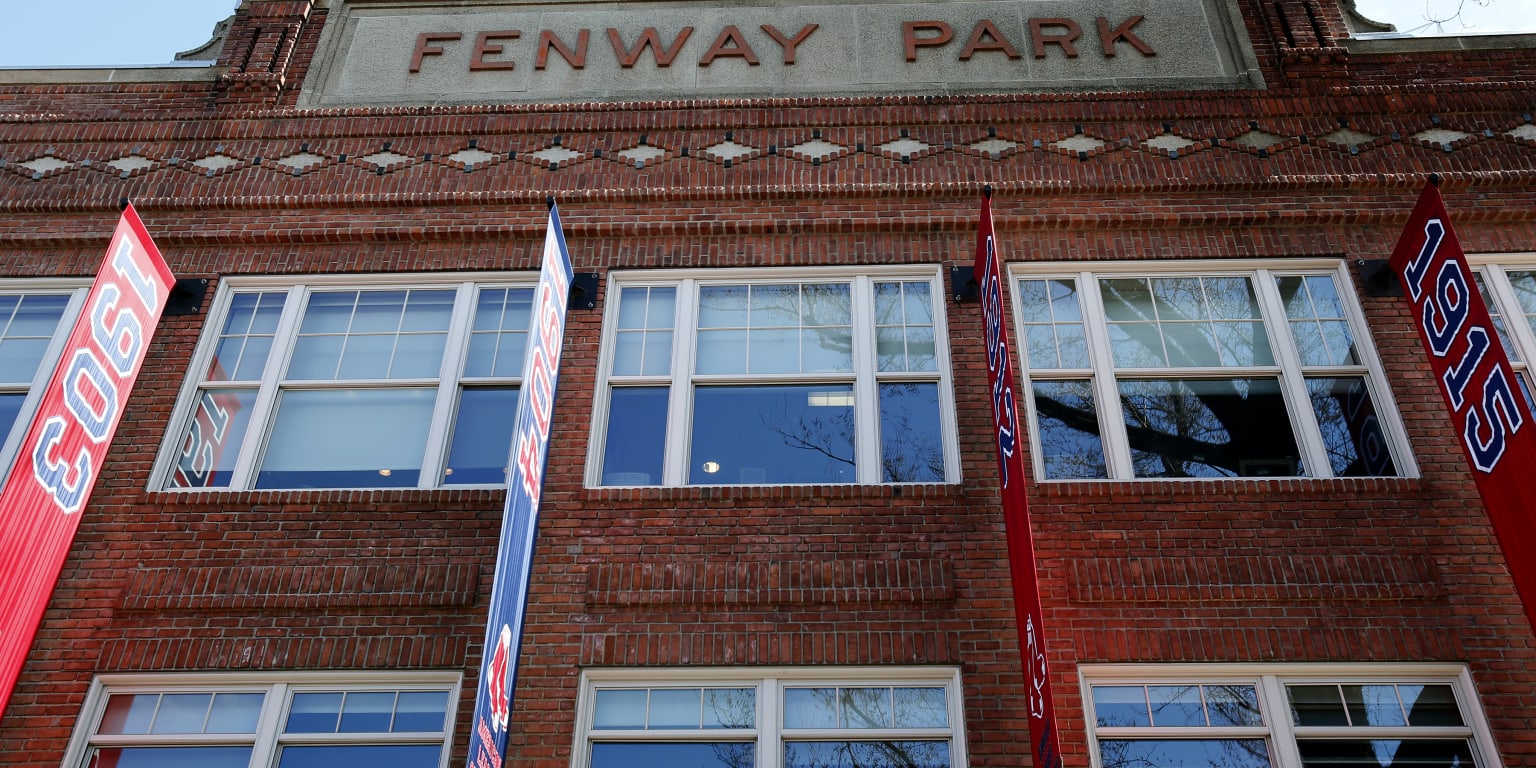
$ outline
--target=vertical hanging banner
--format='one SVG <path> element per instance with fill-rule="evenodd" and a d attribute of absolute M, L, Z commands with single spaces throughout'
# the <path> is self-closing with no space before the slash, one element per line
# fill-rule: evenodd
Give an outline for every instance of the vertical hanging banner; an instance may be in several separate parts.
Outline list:
<path fill-rule="evenodd" d="M 0 494 L 0 599 L 6 604 L 0 626 L 0 712 L 12 692 L 87 503 L 175 279 L 131 205 L 122 214 L 84 308 L 69 335 L 58 364 L 44 391 Z"/>
<path fill-rule="evenodd" d="M 1062 761 L 1044 645 L 1042 613 L 1020 441 L 1012 368 L 1012 353 L 1007 340 L 1006 309 L 1002 298 L 1000 264 L 996 248 L 988 187 L 982 203 L 974 272 L 979 281 L 992 408 L 994 416 L 993 433 L 997 451 L 1006 538 L 1027 690 L 1029 731 L 1034 768 L 1060 768 Z"/>
<path fill-rule="evenodd" d="M 1529 619 L 1536 625 L 1536 518 L 1536 434 L 1518 382 L 1452 227 L 1438 188 L 1433 181 L 1424 188 L 1390 260 L 1392 271 L 1399 276 L 1458 440 L 1471 467 L 1481 497 Z"/>
<path fill-rule="evenodd" d="M 540 503 L 572 269 L 556 206 L 551 199 L 539 284 L 536 288 L 509 461 L 508 487 L 474 714 L 467 768 L 499 768 L 504 760 L 520 642 L 523 631 Z"/>

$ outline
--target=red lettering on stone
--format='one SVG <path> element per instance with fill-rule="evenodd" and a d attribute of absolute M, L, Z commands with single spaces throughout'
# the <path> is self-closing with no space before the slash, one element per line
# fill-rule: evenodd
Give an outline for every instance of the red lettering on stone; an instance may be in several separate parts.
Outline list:
<path fill-rule="evenodd" d="M 1116 54 L 1115 43 L 1122 40 L 1129 44 L 1145 57 L 1151 57 L 1156 55 L 1155 51 L 1132 32 L 1132 28 L 1144 20 L 1145 16 L 1137 15 L 1128 19 L 1117 27 L 1111 29 L 1107 18 L 1101 16 L 1096 19 L 1104 56 L 1112 59 Z"/>
<path fill-rule="evenodd" d="M 963 61 L 967 61 L 976 53 L 982 51 L 999 51 L 1005 53 L 1009 59 L 1017 59 L 1022 56 L 1017 50 L 1001 33 L 989 19 L 982 19 L 975 26 L 965 47 L 958 58 Z"/>
<path fill-rule="evenodd" d="M 716 57 L 740 57 L 754 67 L 761 63 L 750 45 L 743 37 L 739 29 L 733 25 L 727 25 L 701 59 L 698 65 L 709 66 Z"/>
<path fill-rule="evenodd" d="M 815 31 L 820 27 L 816 24 L 809 24 L 804 27 L 793 37 L 789 37 L 772 25 L 764 24 L 760 28 L 778 43 L 783 50 L 783 64 L 792 66 L 796 61 L 796 48 Z"/>
<path fill-rule="evenodd" d="M 1078 57 L 1078 51 L 1073 43 L 1081 37 L 1081 29 L 1076 22 L 1065 18 L 1031 18 L 1029 22 L 1034 58 L 1041 59 L 1046 57 L 1046 44 L 1058 44 L 1069 59 Z M 1045 27 L 1058 27 L 1067 31 L 1059 34 L 1046 34 Z"/>
<path fill-rule="evenodd" d="M 934 47 L 946 45 L 953 37 L 953 31 L 950 25 L 941 21 L 928 20 L 904 22 L 903 27 L 903 34 L 905 54 L 905 60 L 909 62 L 917 61 L 916 48 L 921 47 Z M 917 36 L 920 31 L 936 33 L 930 36 Z"/>
<path fill-rule="evenodd" d="M 470 71 L 505 70 L 514 70 L 514 61 L 485 61 L 484 56 L 489 55 L 494 55 L 503 53 L 503 46 L 491 43 L 492 40 L 508 40 L 520 38 L 521 34 L 519 30 L 483 31 L 477 35 L 473 53 L 469 67 Z"/>
<path fill-rule="evenodd" d="M 582 28 L 579 32 L 575 51 L 570 50 L 556 35 L 553 31 L 547 30 L 541 31 L 538 44 L 535 65 L 535 69 L 542 70 L 546 68 L 551 47 L 573 68 L 579 70 L 584 68 L 590 39 L 590 30 Z"/>
<path fill-rule="evenodd" d="M 432 43 L 458 41 L 462 37 L 461 33 L 442 33 L 426 32 L 419 35 L 414 49 L 409 72 L 414 73 L 420 73 L 424 56 L 441 56 L 445 50 L 432 44 Z"/>
<path fill-rule="evenodd" d="M 633 68 L 646 47 L 651 48 L 658 67 L 666 67 L 670 65 L 694 30 L 691 26 L 682 28 L 670 48 L 663 47 L 653 26 L 645 28 L 632 50 L 626 48 L 617 29 L 608 27 L 607 33 L 614 51 L 623 68 Z"/>

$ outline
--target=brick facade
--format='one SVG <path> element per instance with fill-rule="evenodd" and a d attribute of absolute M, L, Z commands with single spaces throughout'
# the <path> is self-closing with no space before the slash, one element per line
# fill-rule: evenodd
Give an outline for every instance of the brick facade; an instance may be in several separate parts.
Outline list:
<path fill-rule="evenodd" d="M 322 3 L 246 0 L 216 68 L 200 81 L 0 84 L 0 279 L 92 275 L 122 198 L 131 197 L 178 278 L 536 269 L 547 194 L 558 197 L 576 270 L 969 263 L 981 185 L 991 184 L 1004 259 L 1066 262 L 1323 257 L 1354 261 L 1387 257 L 1427 173 L 1436 173 L 1468 253 L 1536 252 L 1536 54 L 1528 40 L 1480 49 L 1399 50 L 1352 41 L 1339 8 L 1327 1 L 1239 3 L 1268 86 L 1259 90 L 299 110 L 294 106 L 328 14 Z M 993 462 L 980 313 L 976 305 L 946 301 L 962 482 L 912 486 L 585 488 L 605 296 L 595 309 L 570 312 L 510 753 L 515 766 L 561 768 L 570 765 L 579 669 L 590 666 L 946 664 L 961 668 L 970 763 L 1023 767 L 1026 709 Z M 1077 664 L 1110 662 L 1441 661 L 1466 663 L 1505 764 L 1536 764 L 1536 645 L 1400 297 L 1358 296 L 1421 472 L 1403 479 L 1042 482 L 1031 489 L 1048 646 L 1067 766 L 1090 764 Z M 93 676 L 109 672 L 446 668 L 466 675 L 450 764 L 463 765 L 503 493 L 489 490 L 171 492 L 145 489 L 207 315 L 164 320 L 0 730 L 0 765 L 58 766 Z M 640 163 L 618 153 L 644 145 L 663 153 Z M 554 163 L 535 153 L 558 145 L 577 155 Z M 882 148 L 905 138 L 925 145 L 913 153 Z M 725 159 L 724 141 L 751 149 Z"/>

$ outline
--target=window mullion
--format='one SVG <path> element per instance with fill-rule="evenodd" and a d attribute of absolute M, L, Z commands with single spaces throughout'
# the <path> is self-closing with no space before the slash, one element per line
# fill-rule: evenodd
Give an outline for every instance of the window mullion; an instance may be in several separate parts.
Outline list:
<path fill-rule="evenodd" d="M 662 478 L 662 486 L 681 486 L 687 483 L 686 463 L 691 449 L 689 444 L 692 418 L 693 378 L 697 330 L 698 281 L 687 279 L 678 284 L 674 310 L 673 354 L 671 364 L 673 376 L 669 394 Z"/>
<path fill-rule="evenodd" d="M 874 484 L 882 481 L 880 455 L 880 408 L 875 356 L 873 306 L 873 283 L 867 275 L 854 278 L 851 285 L 852 359 L 855 377 L 854 396 L 856 481 L 862 484 Z"/>
<path fill-rule="evenodd" d="M 759 754 L 758 765 L 762 768 L 782 768 L 784 752 L 782 732 L 782 681 L 776 678 L 767 678 L 760 683 L 758 689 L 758 701 L 759 729 L 757 742 Z"/>
<path fill-rule="evenodd" d="M 1503 318 L 1507 334 L 1517 348 L 1522 363 L 1514 367 L 1525 369 L 1536 354 L 1536 333 L 1532 329 L 1519 302 L 1514 295 L 1512 287 L 1503 268 L 1495 265 L 1486 265 L 1483 270 L 1484 283 L 1493 297 Z"/>
<path fill-rule="evenodd" d="M 1302 454 L 1305 471 L 1313 478 L 1328 478 L 1333 476 L 1332 468 L 1311 401 L 1310 393 L 1303 371 L 1303 366 L 1274 276 L 1267 270 L 1260 269 L 1255 275 L 1256 291 L 1260 303 L 1261 317 L 1266 328 L 1275 357 L 1281 368 L 1280 381 L 1290 419 Z"/>
<path fill-rule="evenodd" d="M 476 296 L 476 285 L 466 282 L 458 287 L 439 371 L 437 394 L 423 455 L 418 488 L 433 488 L 441 485 L 454 414 L 457 406 L 459 384 L 464 367 Z"/>
<path fill-rule="evenodd" d="M 1264 718 L 1272 735 L 1270 746 L 1274 756 L 1274 765 L 1278 768 L 1301 768 L 1301 759 L 1290 714 L 1289 702 L 1283 684 L 1275 676 L 1264 676 L 1258 679 L 1258 686 Z"/>
<path fill-rule="evenodd" d="M 1090 382 L 1095 396 L 1108 476 L 1111 479 L 1130 479 L 1134 477 L 1134 467 L 1124 422 L 1124 416 L 1118 393 L 1114 364 L 1108 339 L 1108 325 L 1095 274 L 1084 272 L 1075 276 L 1085 327 L 1085 340 L 1094 373 Z"/>
<path fill-rule="evenodd" d="M 253 751 L 250 764 L 251 768 L 265 768 L 275 764 L 279 736 L 282 728 L 282 716 L 287 711 L 290 686 L 285 683 L 276 683 L 268 691 L 258 720 Z"/>
<path fill-rule="evenodd" d="M 273 336 L 273 344 L 262 372 L 261 384 L 254 403 L 244 439 L 231 472 L 230 488 L 245 489 L 251 488 L 256 464 L 271 427 L 271 421 L 280 390 L 281 374 L 285 370 L 296 342 L 296 336 L 303 308 L 308 298 L 308 289 L 304 286 L 295 286 L 287 291 L 284 308 Z M 228 307 L 226 303 L 225 312 L 227 317 Z"/>

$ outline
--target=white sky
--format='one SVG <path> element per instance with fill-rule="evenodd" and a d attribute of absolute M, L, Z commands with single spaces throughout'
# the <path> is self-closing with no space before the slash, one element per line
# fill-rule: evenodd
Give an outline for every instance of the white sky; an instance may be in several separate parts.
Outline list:
<path fill-rule="evenodd" d="M 171 62 L 175 53 L 198 47 L 208 40 L 216 22 L 232 13 L 239 0 L 0 0 L 0 25 L 5 29 L 0 41 L 0 67 L 141 65 Z M 1395 24 L 1400 31 L 1433 34 L 1437 31 L 1425 17 L 1451 17 L 1460 5 L 1461 18 L 1443 25 L 1443 33 L 1473 32 L 1536 31 L 1536 0 L 1357 0 L 1360 11 L 1370 18 Z"/>

